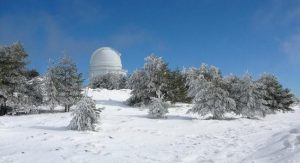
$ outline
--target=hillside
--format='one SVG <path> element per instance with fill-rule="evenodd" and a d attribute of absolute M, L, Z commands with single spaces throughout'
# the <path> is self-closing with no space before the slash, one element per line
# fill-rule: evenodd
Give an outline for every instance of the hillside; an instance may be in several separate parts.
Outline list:
<path fill-rule="evenodd" d="M 300 109 L 296 108 L 294 113 L 279 113 L 275 115 L 270 115 L 263 119 L 256 120 L 233 118 L 226 120 L 203 120 L 198 117 L 193 115 L 185 114 L 190 105 L 184 104 L 178 104 L 171 108 L 167 119 L 151 119 L 147 117 L 147 110 L 143 110 L 126 106 L 124 102 L 130 95 L 130 90 L 89 90 L 89 94 L 96 102 L 98 107 L 105 107 L 102 114 L 100 128 L 99 132 L 80 132 L 67 130 L 66 127 L 69 123 L 71 119 L 71 113 L 63 113 L 0 117 L 0 163 L 19 162 L 25 163 L 38 162 L 46 162 L 50 163 L 59 162 L 172 162 L 221 162 L 225 163 L 240 162 L 300 162 Z"/>

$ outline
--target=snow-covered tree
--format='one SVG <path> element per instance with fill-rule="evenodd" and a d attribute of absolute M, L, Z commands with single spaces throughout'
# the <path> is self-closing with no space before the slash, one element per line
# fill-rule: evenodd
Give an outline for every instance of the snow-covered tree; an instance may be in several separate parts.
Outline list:
<path fill-rule="evenodd" d="M 145 71 L 141 70 L 137 70 L 129 77 L 128 84 L 128 88 L 132 90 L 131 95 L 131 96 L 127 101 L 127 103 L 131 106 L 139 106 L 144 105 L 144 103 L 149 101 L 150 98 L 147 92 L 147 87 L 146 83 L 148 82 L 145 73 Z"/>
<path fill-rule="evenodd" d="M 25 51 L 21 43 L 17 42 L 13 44 L 8 46 L 1 46 L 0 49 L 0 90 L 7 98 L 7 105 L 15 109 L 19 109 L 26 108 L 29 104 L 29 99 L 30 97 L 25 93 L 28 93 L 27 89 L 27 83 L 28 79 L 26 77 L 26 72 L 29 72 L 26 68 L 26 64 L 28 63 L 27 59 L 28 55 Z"/>
<path fill-rule="evenodd" d="M 279 100 L 279 105 L 280 103 L 278 110 L 283 112 L 292 111 L 294 110 L 290 107 L 297 102 L 297 99 L 293 93 L 287 88 L 285 88 L 281 93 Z"/>
<path fill-rule="evenodd" d="M 165 63 L 161 57 L 158 57 L 153 54 L 145 58 L 146 64 L 145 62 L 144 67 L 145 73 L 148 79 L 148 83 L 147 86 L 148 92 L 153 93 L 154 96 L 150 96 L 152 97 L 163 98 L 163 91 L 162 91 L 166 85 L 166 84 L 167 64 Z"/>
<path fill-rule="evenodd" d="M 71 120 L 69 125 L 68 128 L 72 130 L 81 130 L 79 131 L 86 130 L 90 130 L 95 131 L 98 124 L 99 124 L 100 120 L 100 116 L 101 110 L 103 108 L 96 109 L 96 105 L 94 101 L 89 97 L 88 96 L 84 96 L 77 104 L 75 109 L 72 115 L 73 115 L 73 119 Z"/>
<path fill-rule="evenodd" d="M 265 105 L 273 112 L 278 111 L 286 112 L 287 111 L 292 111 L 291 105 L 295 102 L 294 97 L 294 96 L 288 89 L 284 89 L 278 80 L 274 75 L 268 74 L 264 74 L 258 81 L 259 84 L 260 82 L 260 88 L 259 88 L 266 103 Z"/>
<path fill-rule="evenodd" d="M 47 73 L 45 77 L 45 82 L 44 80 L 45 86 L 45 95 L 46 95 L 45 99 L 46 105 L 47 103 L 50 107 L 50 110 L 53 111 L 55 107 L 58 103 L 59 102 L 57 96 L 58 96 L 58 92 L 56 87 L 57 87 L 58 84 L 56 83 L 55 74 L 55 70 L 53 66 L 51 65 L 49 65 Z"/>
<path fill-rule="evenodd" d="M 239 99 L 240 94 L 241 90 L 240 89 L 241 79 L 235 75 L 233 74 L 231 74 L 224 79 L 225 83 L 225 89 L 229 92 L 229 96 L 236 101 L 240 100 Z"/>
<path fill-rule="evenodd" d="M 168 108 L 166 103 L 161 100 L 163 99 L 152 97 L 151 100 L 150 104 L 148 105 L 149 111 L 149 115 L 153 118 L 165 118 L 167 113 L 168 113 Z"/>
<path fill-rule="evenodd" d="M 184 70 L 184 74 L 186 77 L 186 85 L 188 88 L 188 96 L 192 98 L 194 98 L 199 91 L 205 86 L 206 81 L 211 81 L 211 79 L 209 77 L 209 69 L 207 65 L 206 64 L 202 64 L 199 69 L 195 68 L 191 68 L 187 70 Z"/>
<path fill-rule="evenodd" d="M 83 80 L 82 81 L 81 75 L 82 74 L 77 72 L 77 68 L 69 56 L 65 54 L 60 60 L 59 62 L 54 68 L 55 87 L 57 91 L 57 101 L 65 106 L 65 112 L 69 111 L 70 107 L 78 101 L 81 97 L 81 88 Z"/>
<path fill-rule="evenodd" d="M 241 83 L 237 84 L 235 89 L 237 94 L 236 95 L 237 98 L 235 99 L 236 103 L 237 109 L 235 112 L 236 114 L 241 115 L 248 118 L 263 117 L 268 113 L 271 111 L 265 106 L 267 102 L 263 99 L 261 90 L 259 89 L 260 87 L 260 83 L 253 81 L 252 76 L 248 73 L 246 73 L 243 78 L 240 82 Z"/>
<path fill-rule="evenodd" d="M 131 94 L 132 94 L 131 98 L 128 101 L 129 105 L 138 105 L 142 104 L 147 105 L 151 102 L 151 97 L 159 98 L 163 100 L 164 100 L 164 96 L 163 92 L 166 87 L 167 80 L 166 79 L 167 69 L 167 65 L 163 60 L 161 57 L 158 57 L 153 54 L 145 58 L 145 62 L 144 67 L 140 70 L 137 71 L 130 77 L 129 82 L 129 86 L 132 90 Z"/>
<path fill-rule="evenodd" d="M 126 88 L 127 82 L 127 77 L 125 75 L 121 74 L 112 73 L 108 73 L 106 74 L 97 76 L 92 79 L 90 83 L 90 87 L 94 89 L 97 88 L 103 88 L 111 90 L 116 89 L 122 89 Z"/>
<path fill-rule="evenodd" d="M 29 97 L 29 105 L 32 106 L 37 107 L 41 105 L 42 105 L 43 101 L 43 97 L 42 82 L 43 82 L 41 78 L 39 77 L 34 77 L 26 83 L 26 90 L 25 94 Z"/>
<path fill-rule="evenodd" d="M 222 119 L 225 113 L 230 112 L 236 110 L 236 104 L 234 99 L 230 98 L 229 93 L 226 89 L 226 85 L 219 70 L 213 66 L 208 69 L 206 65 L 202 65 L 198 71 L 191 71 L 193 72 L 188 81 L 189 87 L 190 85 L 189 91 L 189 95 L 194 96 L 193 101 L 194 105 L 187 113 L 196 113 L 203 116 L 211 113 L 213 119 Z M 195 72 L 198 72 L 199 76 L 197 76 Z"/>
<path fill-rule="evenodd" d="M 19 91 L 21 84 L 22 86 L 26 82 L 26 78 L 24 72 L 26 71 L 27 57 L 28 56 L 20 42 L 17 42 L 9 46 L 4 46 L 0 47 L 0 90 L 4 93 L 5 93 L 8 98 L 13 98 L 13 93 Z"/>

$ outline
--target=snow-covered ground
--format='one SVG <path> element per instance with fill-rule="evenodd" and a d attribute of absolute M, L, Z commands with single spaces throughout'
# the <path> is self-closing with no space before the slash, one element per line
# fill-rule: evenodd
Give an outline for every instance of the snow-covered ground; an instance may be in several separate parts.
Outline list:
<path fill-rule="evenodd" d="M 105 90 L 90 90 L 89 93 L 96 101 L 98 107 L 105 107 L 103 113 L 99 132 L 80 132 L 67 130 L 66 127 L 71 119 L 71 113 L 63 113 L 0 117 L 0 163 L 18 162 L 27 163 L 36 162 L 55 163 L 68 162 L 72 163 L 91 162 L 168 162 L 172 163 L 181 162 L 220 162 L 224 163 L 245 162 L 300 162 L 300 109 L 296 108 L 294 113 L 270 115 L 263 119 L 257 120 L 242 119 L 214 120 L 203 120 L 195 118 L 195 116 L 185 114 L 186 110 L 191 106 L 184 104 L 179 104 L 171 108 L 167 119 L 151 119 L 147 117 L 147 111 L 129 107 L 123 103 L 129 96 L 130 90 L 111 91 Z"/>

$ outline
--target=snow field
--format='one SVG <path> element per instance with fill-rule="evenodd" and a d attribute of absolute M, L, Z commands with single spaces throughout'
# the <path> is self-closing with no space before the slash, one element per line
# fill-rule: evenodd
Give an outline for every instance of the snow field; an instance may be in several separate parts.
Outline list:
<path fill-rule="evenodd" d="M 15 162 L 29 163 L 34 162 L 43 162 L 47 163 L 60 162 L 83 162 L 168 162 L 172 163 L 177 162 L 191 163 L 204 162 L 220 162 L 224 163 L 241 162 L 300 162 L 300 109 L 296 108 L 294 113 L 270 115 L 263 119 L 256 120 L 244 119 L 212 120 L 202 120 L 193 115 L 185 114 L 191 105 L 183 104 L 179 104 L 169 109 L 168 119 L 152 119 L 147 116 L 148 111 L 136 108 L 131 108 L 123 103 L 130 95 L 130 90 L 93 90 L 89 89 L 88 93 L 96 102 L 98 107 L 106 107 L 102 113 L 100 128 L 99 132 L 80 132 L 67 130 L 66 127 L 69 123 L 71 119 L 71 113 L 63 113 L 0 117 L 0 162 L 6 163 Z"/>

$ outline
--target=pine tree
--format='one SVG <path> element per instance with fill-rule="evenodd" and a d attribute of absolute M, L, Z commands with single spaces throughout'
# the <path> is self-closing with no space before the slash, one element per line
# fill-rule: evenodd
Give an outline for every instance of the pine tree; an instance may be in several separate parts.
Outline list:
<path fill-rule="evenodd" d="M 153 118 L 166 118 L 166 116 L 165 116 L 168 112 L 168 108 L 166 104 L 166 103 L 163 102 L 162 99 L 153 97 L 152 96 L 150 104 L 148 105 L 149 111 L 149 115 Z"/>
<path fill-rule="evenodd" d="M 253 80 L 251 75 L 247 73 L 243 78 L 240 83 L 241 84 L 235 85 L 238 86 L 234 89 L 237 90 L 237 96 L 237 100 L 236 98 L 237 109 L 235 112 L 236 114 L 241 115 L 248 118 L 254 118 L 258 116 L 263 118 L 266 114 L 270 112 L 270 110 L 265 106 L 267 102 L 263 99 L 261 90 L 259 90 L 259 83 L 254 81 Z"/>
<path fill-rule="evenodd" d="M 163 60 L 161 57 L 158 57 L 153 54 L 145 58 L 146 63 L 145 63 L 143 68 L 139 70 L 138 70 L 133 74 L 131 76 L 129 80 L 129 86 L 132 90 L 131 95 L 132 95 L 128 100 L 128 104 L 131 105 L 148 105 L 151 101 L 151 97 L 159 98 L 163 100 L 165 95 L 164 90 L 166 87 L 167 80 L 166 79 L 167 69 L 167 65 Z"/>
<path fill-rule="evenodd" d="M 260 88 L 263 97 L 266 102 L 265 106 L 267 106 L 272 112 L 273 113 L 276 111 L 280 111 L 284 112 L 288 111 L 292 111 L 292 108 L 289 107 L 294 103 L 294 96 L 288 89 L 284 89 L 278 80 L 274 75 L 268 74 L 264 74 L 258 81 L 259 84 L 260 82 Z"/>
<path fill-rule="evenodd" d="M 290 90 L 286 88 L 281 92 L 281 94 L 279 100 L 278 104 L 279 103 L 280 104 L 278 108 L 279 111 L 285 112 L 289 111 L 293 111 L 293 108 L 292 110 L 291 106 L 296 103 L 297 100 L 294 94 L 292 94 Z"/>
<path fill-rule="evenodd" d="M 28 55 L 25 51 L 21 43 L 17 42 L 9 46 L 4 46 L 0 47 L 0 90 L 7 98 L 7 105 L 15 109 L 21 109 L 25 108 L 28 104 L 29 98 L 25 93 L 26 93 L 26 84 L 27 80 L 25 74 L 27 70 L 25 66 L 28 62 L 27 59 Z"/>
<path fill-rule="evenodd" d="M 20 84 L 24 84 L 26 79 L 24 75 L 25 70 L 25 66 L 27 62 L 27 56 L 28 56 L 20 42 L 17 42 L 9 46 L 6 46 L 0 47 L 0 89 L 8 95 L 6 96 L 8 96 L 12 97 L 14 92 L 18 91 Z"/>
<path fill-rule="evenodd" d="M 197 113 L 203 116 L 208 114 L 212 114 L 212 119 L 223 119 L 225 113 L 230 112 L 236 110 L 236 104 L 233 99 L 229 97 L 229 93 L 226 89 L 226 85 L 222 78 L 220 71 L 215 67 L 207 68 L 207 65 L 202 65 L 198 72 L 199 76 L 189 76 L 193 78 L 189 78 L 190 90 L 189 88 L 190 95 L 194 96 L 193 101 L 194 105 L 187 113 Z M 198 73 L 193 73 L 194 75 Z"/>
<path fill-rule="evenodd" d="M 149 101 L 150 97 L 148 95 L 147 91 L 147 87 L 146 83 L 148 82 L 144 70 L 137 70 L 129 77 L 128 84 L 128 88 L 132 90 L 131 95 L 131 96 L 127 101 L 128 105 L 133 106 L 140 106 Z"/>
<path fill-rule="evenodd" d="M 26 83 L 26 90 L 25 94 L 29 97 L 29 101 L 28 105 L 35 107 L 37 107 L 43 104 L 43 96 L 42 83 L 41 78 L 37 77 L 36 77 L 34 78 L 33 78 Z"/>
<path fill-rule="evenodd" d="M 158 57 L 153 54 L 145 58 L 146 63 L 144 64 L 144 68 L 146 76 L 148 80 L 147 86 L 148 92 L 153 95 L 149 97 L 152 97 L 163 98 L 164 95 L 162 91 L 163 89 L 166 85 L 166 78 L 167 70 L 167 65 L 163 60 L 161 57 Z"/>
<path fill-rule="evenodd" d="M 58 93 L 57 95 L 57 99 L 59 103 L 65 105 L 65 109 L 66 113 L 70 109 L 71 105 L 75 104 L 81 97 L 81 89 L 82 83 L 81 74 L 77 72 L 77 68 L 75 64 L 73 62 L 70 57 L 65 54 L 60 60 L 59 62 L 54 68 L 55 87 L 56 87 Z"/>
<path fill-rule="evenodd" d="M 230 74 L 229 76 L 224 79 L 225 85 L 225 89 L 228 91 L 230 99 L 231 98 L 235 100 L 233 101 L 238 101 L 241 93 L 240 87 L 241 83 L 241 79 L 235 75 L 234 74 Z"/>
<path fill-rule="evenodd" d="M 57 88 L 58 83 L 56 82 L 59 80 L 56 80 L 55 71 L 54 66 L 53 68 L 52 64 L 50 65 L 49 65 L 47 73 L 45 77 L 45 90 L 46 98 L 45 102 L 50 106 L 50 111 L 53 111 L 55 107 L 58 103 L 59 102 L 57 96 L 58 96 L 58 92 L 56 86 Z"/>
<path fill-rule="evenodd" d="M 188 97 L 187 92 L 188 88 L 185 84 L 186 82 L 186 78 L 185 78 L 183 73 L 177 69 L 178 70 L 172 71 L 168 71 L 167 74 L 167 82 L 166 86 L 164 90 L 165 98 L 167 101 L 171 101 L 171 103 L 182 102 L 188 103 L 191 102 L 191 98 Z"/>
<path fill-rule="evenodd" d="M 88 96 L 84 96 L 77 104 L 74 112 L 73 113 L 73 119 L 71 120 L 69 125 L 68 128 L 72 130 L 80 130 L 78 131 L 86 130 L 90 130 L 95 131 L 98 124 L 99 124 L 100 119 L 101 107 L 100 109 L 96 109 L 96 105 L 94 101 L 89 97 Z"/>
<path fill-rule="evenodd" d="M 210 72 L 208 65 L 204 64 L 202 64 L 199 69 L 195 68 L 191 68 L 188 70 L 184 72 L 186 77 L 186 85 L 188 88 L 188 95 L 189 97 L 194 98 L 199 91 L 204 88 L 207 81 L 211 81 L 211 76 L 209 70 Z"/>

